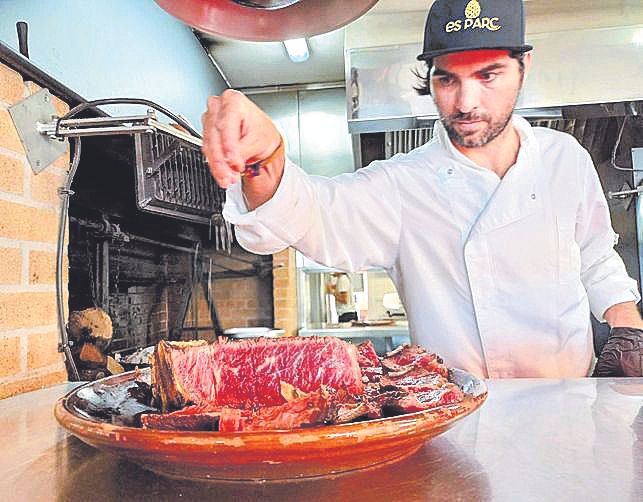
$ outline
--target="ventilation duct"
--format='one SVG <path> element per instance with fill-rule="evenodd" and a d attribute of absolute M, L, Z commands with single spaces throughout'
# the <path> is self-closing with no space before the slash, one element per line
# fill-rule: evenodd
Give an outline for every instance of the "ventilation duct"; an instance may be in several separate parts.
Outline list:
<path fill-rule="evenodd" d="M 539 0 L 526 2 L 527 22 L 527 42 L 535 46 L 533 63 L 517 105 L 517 112 L 529 118 L 548 119 L 635 115 L 643 112 L 643 3 L 626 0 L 606 0 L 598 3 L 578 0 Z M 420 52 L 426 11 L 369 14 L 347 27 L 345 48 L 348 116 L 350 133 L 377 132 L 427 127 L 438 117 L 437 111 L 430 97 L 418 95 L 414 89 L 419 83 L 412 70 L 426 71 L 415 58 Z"/>

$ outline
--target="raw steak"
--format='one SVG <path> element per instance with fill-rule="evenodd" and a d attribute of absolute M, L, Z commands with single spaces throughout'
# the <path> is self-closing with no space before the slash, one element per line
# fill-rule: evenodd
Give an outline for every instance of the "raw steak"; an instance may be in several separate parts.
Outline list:
<path fill-rule="evenodd" d="M 306 393 L 319 390 L 323 385 L 331 389 L 343 389 L 354 396 L 364 393 L 356 346 L 333 337 L 293 337 L 278 339 L 265 339 L 238 341 L 223 341 L 210 344 L 206 342 L 159 342 L 154 355 L 152 388 L 154 396 L 162 411 L 181 408 L 189 404 L 252 409 L 285 404 L 286 400 L 281 393 L 281 385 L 283 381 Z"/>

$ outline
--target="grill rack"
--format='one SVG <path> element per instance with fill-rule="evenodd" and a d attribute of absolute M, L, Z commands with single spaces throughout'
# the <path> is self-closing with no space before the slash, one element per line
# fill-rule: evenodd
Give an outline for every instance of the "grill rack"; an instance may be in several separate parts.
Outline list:
<path fill-rule="evenodd" d="M 218 186 L 210 174 L 208 167 L 199 145 L 180 136 L 157 127 L 153 132 L 134 134 L 136 161 L 136 198 L 139 209 L 145 211 L 199 223 L 220 225 L 221 215 L 225 201 L 225 191 Z"/>
<path fill-rule="evenodd" d="M 134 137 L 136 166 L 135 173 L 135 190 L 137 207 L 143 211 L 203 224 L 208 224 L 211 235 L 214 226 L 215 248 L 230 251 L 233 239 L 232 227 L 223 219 L 222 213 L 225 202 L 225 191 L 218 186 L 210 174 L 205 158 L 201 151 L 202 140 L 180 129 L 158 122 L 154 110 L 148 110 L 147 115 L 62 119 L 47 123 L 37 123 L 37 132 L 54 140 L 75 137 L 110 135 L 130 135 Z"/>

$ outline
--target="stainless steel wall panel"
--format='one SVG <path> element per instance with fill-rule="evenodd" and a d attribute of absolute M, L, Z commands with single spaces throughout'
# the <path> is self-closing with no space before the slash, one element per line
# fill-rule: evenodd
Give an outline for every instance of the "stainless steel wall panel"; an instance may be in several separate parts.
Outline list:
<path fill-rule="evenodd" d="M 299 137 L 299 112 L 298 95 L 297 91 L 288 91 L 284 92 L 265 93 L 255 94 L 249 94 L 248 97 L 258 105 L 263 111 L 267 113 L 280 129 L 286 142 L 287 152 L 288 157 L 296 163 L 301 164 Z"/>
<path fill-rule="evenodd" d="M 354 162 L 351 137 L 348 131 L 345 104 L 345 90 L 341 88 L 310 91 L 299 91 L 299 110 L 300 132 L 301 165 L 307 173 L 325 176 L 334 176 L 342 173 L 354 171 Z"/>
<path fill-rule="evenodd" d="M 639 102 L 643 99 L 643 23 L 626 26 L 569 29 L 564 31 L 539 33 L 528 35 L 528 42 L 535 46 L 532 68 L 517 104 L 517 112 L 528 117 L 542 117 L 544 110 L 558 110 L 562 107 L 596 104 Z M 413 71 L 426 72 L 424 65 L 415 59 L 421 48 L 420 41 L 380 47 L 360 47 L 346 50 L 346 67 L 347 87 L 350 91 L 346 99 L 350 132 L 354 133 L 392 130 L 389 122 L 404 123 L 410 128 L 417 128 L 419 118 L 437 118 L 437 110 L 430 96 L 419 96 L 414 89 L 419 82 Z M 643 7 L 628 7 L 643 12 Z"/>

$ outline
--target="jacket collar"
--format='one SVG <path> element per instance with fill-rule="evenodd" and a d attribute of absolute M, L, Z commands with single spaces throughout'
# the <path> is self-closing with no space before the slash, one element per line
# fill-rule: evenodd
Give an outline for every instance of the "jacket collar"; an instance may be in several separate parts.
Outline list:
<path fill-rule="evenodd" d="M 440 120 L 435 121 L 432 137 L 437 140 L 449 156 L 458 163 L 464 165 L 478 169 L 487 169 L 480 166 L 466 156 L 455 147 L 450 139 L 446 130 Z M 534 134 L 531 126 L 527 120 L 520 116 L 513 114 L 511 120 L 519 135 L 520 139 L 520 150 L 527 150 L 526 154 L 535 154 L 536 143 Z"/>
<path fill-rule="evenodd" d="M 512 121 L 520 136 L 520 148 L 516 162 L 503 178 L 495 192 L 483 210 L 469 235 L 471 237 L 478 233 L 486 233 L 522 219 L 540 209 L 543 203 L 541 199 L 542 191 L 539 190 L 536 173 L 539 163 L 539 153 L 534 133 L 529 123 L 522 117 L 513 114 Z M 455 161 L 459 165 L 487 171 L 487 169 L 478 165 L 455 148 L 441 122 L 436 122 L 433 135 L 442 146 L 448 157 Z"/>

